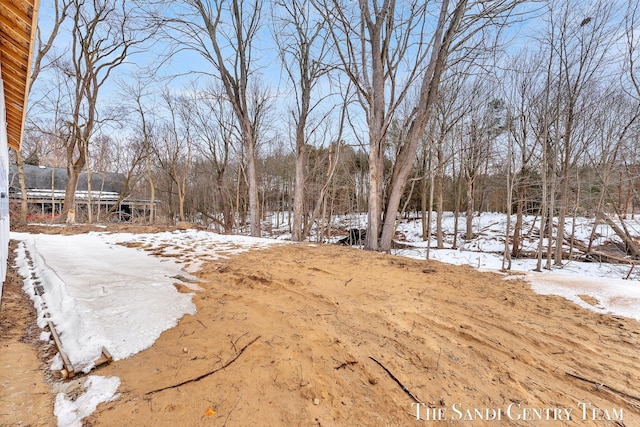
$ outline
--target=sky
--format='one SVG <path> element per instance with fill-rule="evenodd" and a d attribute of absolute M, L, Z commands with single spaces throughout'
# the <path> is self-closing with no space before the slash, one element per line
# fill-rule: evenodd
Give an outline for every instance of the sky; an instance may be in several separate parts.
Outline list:
<path fill-rule="evenodd" d="M 290 117 L 287 110 L 293 107 L 291 85 L 282 69 L 277 49 L 272 37 L 273 25 L 270 9 L 270 1 L 265 1 L 262 19 L 263 26 L 258 33 L 255 44 L 256 50 L 254 57 L 259 60 L 254 74 L 267 87 L 272 98 L 272 104 L 276 111 L 273 116 L 276 122 Z M 215 73 L 214 66 L 200 55 L 191 50 L 182 50 L 171 59 L 163 62 L 159 74 L 153 79 L 161 87 L 167 87 L 178 93 L 191 90 L 187 87 L 195 80 L 200 88 L 215 84 L 219 84 L 217 80 L 204 74 L 191 74 L 194 72 Z M 169 50 L 167 41 L 159 41 L 130 56 L 129 62 L 113 73 L 101 96 L 100 103 L 104 111 L 106 106 L 121 106 L 126 104 L 127 96 L 119 86 L 119 82 L 132 83 L 145 66 L 158 63 L 159 55 Z M 347 131 L 347 137 L 353 145 L 358 143 L 358 135 L 366 133 L 366 128 L 360 108 L 353 104 L 351 119 L 357 126 L 355 131 Z M 45 35 L 50 33 L 53 14 L 53 0 L 43 0 L 40 5 L 40 25 Z M 43 74 L 35 84 L 31 107 L 36 109 L 40 96 L 58 83 L 49 80 L 47 75 Z M 55 41 L 53 52 L 60 53 L 69 48 L 72 38 L 63 30 Z M 324 77 L 319 87 L 320 91 L 313 95 L 319 99 L 336 90 L 330 86 L 329 78 Z M 270 129 L 269 136 L 274 139 L 277 134 L 287 137 L 287 124 L 282 120 L 275 129 Z M 327 104 L 318 112 L 319 116 L 340 102 L 339 97 L 333 97 L 331 105 Z M 109 127 L 110 132 L 118 132 L 117 126 L 112 123 Z M 156 96 L 161 89 L 155 88 Z M 51 105 L 46 102 L 40 105 Z M 326 144 L 330 141 L 319 141 Z M 186 48 L 185 43 L 180 48 Z"/>
<path fill-rule="evenodd" d="M 104 346 L 111 352 L 115 360 L 126 358 L 151 346 L 163 331 L 176 325 L 182 316 L 196 313 L 196 308 L 192 301 L 193 293 L 178 293 L 173 283 L 178 281 L 195 292 L 200 288 L 191 275 L 205 262 L 221 259 L 250 250 L 261 250 L 273 245 L 287 244 L 286 224 L 275 230 L 273 239 L 218 234 L 196 230 L 141 234 L 96 232 L 74 235 L 58 235 L 11 233 L 11 239 L 20 241 L 17 251 L 16 265 L 24 279 L 24 289 L 33 301 L 37 311 L 38 325 L 43 328 L 47 317 L 53 321 L 60 335 L 64 349 L 77 371 L 89 372 Z M 601 263 L 567 262 L 561 267 L 539 273 L 533 272 L 536 260 L 514 259 L 513 271 L 503 276 L 507 280 L 520 271 L 519 277 L 529 281 L 534 293 L 558 295 L 587 309 L 603 314 L 626 316 L 640 321 L 640 272 L 629 273 L 631 280 L 622 280 L 629 272 L 629 266 Z M 484 271 L 497 272 L 501 267 L 505 215 L 488 213 L 474 219 L 479 237 L 453 250 L 449 237 L 443 250 L 430 249 L 431 259 L 458 265 L 469 265 Z M 80 427 L 83 419 L 92 413 L 100 402 L 116 399 L 120 380 L 116 377 L 104 377 L 95 374 L 86 376 L 84 384 L 87 391 L 73 402 L 61 391 L 56 397 L 54 410 L 60 426 Z M 426 243 L 422 241 L 419 221 L 406 221 L 398 229 L 417 250 L 396 250 L 397 255 L 420 259 L 426 258 Z M 576 238 L 586 240 L 590 231 L 587 220 L 578 219 Z M 360 215 L 338 218 L 342 226 L 360 226 L 364 219 Z M 607 226 L 599 226 L 600 243 L 615 236 Z M 449 213 L 444 222 L 445 233 L 451 237 L 454 218 Z M 52 371 L 63 368 L 60 356 L 56 355 L 50 362 Z M 640 219 L 627 221 L 636 234 L 640 231 Z M 42 284 L 44 292 L 41 298 L 34 291 L 34 284 Z M 590 305 L 580 295 L 595 298 L 598 302 Z M 51 341 L 51 334 L 43 332 L 40 339 Z M 528 244 L 533 247 L 538 243 L 532 239 Z"/>
<path fill-rule="evenodd" d="M 258 33 L 255 45 L 259 64 L 255 73 L 268 89 L 274 110 L 270 117 L 271 126 L 262 133 L 267 141 L 284 141 L 284 146 L 293 149 L 293 140 L 288 121 L 290 117 L 289 110 L 294 106 L 291 85 L 282 69 L 272 34 L 274 24 L 270 10 L 270 1 L 265 1 L 262 19 L 263 26 Z M 190 93 L 193 82 L 200 88 L 220 84 L 215 78 L 202 74 L 193 74 L 192 71 L 216 74 L 212 64 L 192 50 L 183 50 L 173 58 L 162 62 L 160 73 L 152 79 L 154 86 L 149 90 L 154 94 L 146 97 L 147 106 L 150 111 L 161 112 L 155 103 L 162 88 L 169 88 L 175 93 Z M 161 53 L 169 50 L 167 41 L 157 41 L 153 45 L 145 46 L 142 51 L 131 55 L 127 64 L 113 73 L 101 94 L 100 109 L 106 116 L 106 111 L 126 107 L 131 98 L 121 87 L 121 83 L 131 84 L 147 65 L 157 64 Z M 531 41 L 543 33 L 545 25 L 543 12 L 547 2 L 532 1 L 519 6 L 516 20 L 527 18 L 503 31 L 504 38 L 509 41 L 505 52 L 513 55 L 522 48 L 534 46 Z M 353 129 L 347 129 L 343 136 L 350 145 L 366 148 L 368 144 L 365 120 L 362 109 L 354 102 L 351 107 L 350 118 Z M 52 101 L 38 103 L 43 95 L 60 84 L 45 73 L 41 75 L 32 92 L 30 118 L 47 117 L 41 107 L 50 108 Z M 105 123 L 102 131 L 123 141 L 137 132 L 133 114 Z M 51 30 L 53 0 L 43 0 L 40 4 L 40 23 L 42 34 L 47 35 Z M 571 0 L 579 17 L 588 14 L 596 0 Z M 69 48 L 71 37 L 63 31 L 55 41 L 53 52 L 60 53 Z M 333 132 L 318 132 L 314 143 L 325 146 L 335 138 L 338 132 L 333 125 Z M 337 114 L 336 105 L 340 104 L 339 96 L 330 97 L 331 101 L 325 104 L 315 117 L 320 117 L 327 111 Z M 316 99 L 323 97 L 335 90 L 326 77 L 319 86 Z M 622 19 L 621 12 L 626 4 L 626 0 L 615 0 L 618 8 L 614 19 Z M 432 16 L 437 10 L 437 3 L 430 2 Z M 179 2 L 172 2 L 173 13 L 177 14 Z M 622 58 L 619 49 L 612 49 L 612 55 Z M 332 119 L 331 124 L 339 122 Z M 181 47 L 187 47 L 184 42 Z"/>

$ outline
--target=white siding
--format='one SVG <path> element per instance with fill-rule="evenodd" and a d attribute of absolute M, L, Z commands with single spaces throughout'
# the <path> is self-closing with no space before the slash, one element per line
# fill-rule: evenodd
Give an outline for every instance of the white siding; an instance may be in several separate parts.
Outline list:
<path fill-rule="evenodd" d="M 6 113 L 4 101 L 4 92 L 2 79 L 0 81 L 0 301 L 2 293 L 2 285 L 6 277 L 8 251 L 9 231 L 9 216 L 8 179 L 8 171 L 9 167 L 8 162 L 7 129 L 6 122 Z"/>

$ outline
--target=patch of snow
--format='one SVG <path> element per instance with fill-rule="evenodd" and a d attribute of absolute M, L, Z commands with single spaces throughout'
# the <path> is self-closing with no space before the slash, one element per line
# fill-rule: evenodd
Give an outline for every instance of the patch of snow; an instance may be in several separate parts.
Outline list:
<path fill-rule="evenodd" d="M 24 288 L 34 301 L 38 314 L 38 324 L 42 329 L 49 319 L 55 324 L 64 348 L 74 368 L 88 371 L 105 347 L 117 360 L 146 349 L 158 338 L 163 331 L 176 325 L 179 318 L 186 314 L 195 314 L 195 306 L 191 300 L 192 294 L 180 294 L 172 284 L 176 281 L 172 277 L 182 273 L 180 266 L 170 259 L 164 260 L 150 256 L 144 252 L 118 245 L 110 244 L 98 234 L 62 235 L 16 235 L 11 236 L 22 240 L 18 248 L 17 267 L 24 280 Z M 41 297 L 33 291 L 37 281 L 43 288 L 44 292 Z M 27 252 L 33 261 L 33 266 L 27 262 Z"/>
<path fill-rule="evenodd" d="M 221 235 L 197 230 L 143 234 L 121 233 L 93 233 L 73 235 L 58 235 L 11 233 L 11 238 L 21 241 L 16 250 L 16 266 L 24 281 L 24 289 L 30 296 L 37 310 L 38 325 L 43 329 L 49 319 L 56 325 L 63 347 L 75 369 L 88 372 L 105 346 L 116 360 L 124 358 L 150 347 L 163 331 L 174 326 L 183 315 L 196 313 L 191 294 L 180 294 L 173 284 L 176 280 L 185 279 L 185 285 L 195 289 L 199 288 L 189 282 L 196 280 L 185 271 L 196 271 L 203 262 L 226 258 L 230 255 L 288 242 L 242 236 Z M 120 382 L 117 377 L 107 378 L 90 375 L 84 385 L 87 391 L 73 402 L 62 393 L 56 396 L 55 412 L 60 426 L 81 426 L 81 420 L 92 413 L 99 403 L 113 399 Z M 59 352 L 51 361 L 51 370 L 60 370 L 64 366 Z M 44 292 L 40 295 L 34 291 L 36 285 L 42 286 Z M 42 333 L 41 338 L 48 339 L 48 334 Z M 161 257 L 152 256 L 150 250 Z"/>
<path fill-rule="evenodd" d="M 640 321 L 640 287 L 637 282 L 619 279 L 605 279 L 583 275 L 573 275 L 551 273 L 547 274 L 528 274 L 524 277 L 532 284 L 532 289 L 537 293 L 547 295 L 557 295 L 565 298 L 584 308 L 604 314 L 613 314 L 628 317 Z M 594 306 L 584 301 L 579 295 L 585 295 L 594 298 L 599 302 Z"/>
<path fill-rule="evenodd" d="M 511 272 L 525 272 L 523 277 L 531 283 L 534 291 L 541 294 L 551 294 L 564 297 L 583 307 L 600 313 L 620 315 L 640 320 L 640 286 L 637 281 L 638 275 L 631 275 L 629 280 L 622 280 L 630 273 L 630 265 L 574 261 L 564 261 L 561 266 L 555 266 L 550 270 L 534 271 L 537 267 L 537 259 L 518 258 L 512 260 Z M 473 218 L 473 228 L 477 236 L 470 240 L 464 240 L 464 217 L 459 217 L 458 248 L 452 250 L 454 230 L 454 217 L 452 213 L 445 213 L 443 217 L 444 245 L 446 249 L 436 249 L 435 235 L 431 238 L 430 259 L 456 265 L 467 265 L 483 271 L 495 272 L 502 269 L 507 215 L 494 213 L 484 213 Z M 405 220 L 399 224 L 398 229 L 414 248 L 393 250 L 393 254 L 418 259 L 426 259 L 426 248 L 429 243 L 422 241 L 422 228 L 420 220 Z M 586 218 L 575 218 L 575 239 L 586 244 L 591 236 L 594 221 Z M 618 236 L 605 224 L 601 224 L 596 227 L 595 245 L 601 245 L 608 241 L 619 241 Z M 523 247 L 524 252 L 535 252 L 540 241 L 535 237 L 525 236 Z M 524 216 L 523 221 L 523 230 L 532 230 L 539 219 L 531 216 Z M 640 222 L 636 219 L 624 221 L 628 228 L 635 236 L 639 235 Z M 597 299 L 599 302 L 595 307 L 587 303 L 577 295 L 586 295 Z M 566 223 L 567 230 L 571 230 L 574 225 L 573 219 L 569 218 Z M 515 222 L 515 215 L 512 219 L 512 226 Z"/>
<path fill-rule="evenodd" d="M 262 249 L 275 244 L 286 244 L 291 242 L 279 240 L 237 235 L 225 235 L 199 230 L 190 229 L 177 231 L 143 234 L 122 233 L 106 234 L 100 234 L 105 241 L 114 244 L 140 244 L 144 249 L 161 252 L 165 256 L 169 256 L 177 263 L 182 265 L 185 271 L 194 272 L 198 270 L 203 263 L 228 258 L 228 256 L 238 254 L 249 250 Z"/>
<path fill-rule="evenodd" d="M 82 427 L 82 419 L 92 414 L 100 403 L 112 401 L 118 397 L 115 393 L 120 385 L 120 379 L 117 377 L 105 377 L 90 375 L 87 378 L 83 385 L 86 391 L 74 401 L 67 399 L 64 393 L 58 393 L 55 400 L 54 409 L 54 414 L 57 418 L 58 422 L 58 427 Z"/>
<path fill-rule="evenodd" d="M 58 371 L 63 369 L 64 365 L 60 353 L 56 353 L 56 354 L 50 362 L 50 369 L 54 371 Z"/>

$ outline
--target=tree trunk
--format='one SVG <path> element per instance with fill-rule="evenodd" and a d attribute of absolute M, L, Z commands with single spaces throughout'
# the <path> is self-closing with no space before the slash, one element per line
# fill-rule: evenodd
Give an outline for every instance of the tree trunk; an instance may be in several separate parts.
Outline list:
<path fill-rule="evenodd" d="M 71 142 L 68 143 L 66 148 L 68 181 L 65 190 L 65 196 L 62 214 L 60 219 L 69 223 L 75 223 L 75 216 L 76 208 L 75 204 L 76 196 L 76 192 L 79 176 L 86 163 L 84 144 L 80 137 L 77 135 L 72 135 L 70 138 Z M 74 162 L 73 157 L 77 146 L 78 157 Z"/>
<path fill-rule="evenodd" d="M 71 165 L 67 167 L 68 179 L 67 184 L 65 190 L 65 196 L 64 203 L 63 212 L 66 216 L 65 221 L 69 223 L 75 223 L 75 195 L 78 181 L 79 173 L 76 169 L 76 165 Z"/>
<path fill-rule="evenodd" d="M 223 219 L 223 225 L 225 234 L 230 234 L 233 230 L 233 220 L 229 198 L 226 191 L 224 187 L 224 176 L 222 172 L 219 172 L 217 178 L 217 184 L 218 192 L 222 209 Z"/>
<path fill-rule="evenodd" d="M 91 224 L 93 223 L 92 201 L 93 201 L 92 195 L 91 172 L 89 165 L 87 165 L 87 172 L 86 170 L 87 178 L 87 203 L 88 223 Z"/>
<path fill-rule="evenodd" d="M 150 189 L 149 218 L 149 223 L 151 224 L 155 223 L 156 218 L 155 205 L 155 186 L 152 174 L 151 167 L 151 162 L 149 154 L 147 154 L 147 180 L 149 184 Z"/>
<path fill-rule="evenodd" d="M 184 210 L 184 205 L 185 197 L 180 185 L 177 185 L 178 190 L 179 208 L 179 217 L 181 222 L 185 222 L 186 220 Z"/>
<path fill-rule="evenodd" d="M 455 170 L 454 172 L 455 185 L 454 218 L 454 227 L 453 236 L 452 249 L 458 249 L 457 245 L 459 226 L 459 220 L 460 210 L 462 191 L 462 180 L 461 176 L 455 177 Z"/>
<path fill-rule="evenodd" d="M 427 180 L 427 176 L 424 172 L 421 182 L 421 214 L 422 236 L 422 241 L 428 241 L 428 229 L 429 225 L 427 215 L 428 195 L 427 191 L 428 189 Z M 422 171 L 426 172 L 426 165 L 424 165 L 424 159 Z"/>
<path fill-rule="evenodd" d="M 438 143 L 437 156 L 438 164 L 434 184 L 434 190 L 436 198 L 436 231 L 437 249 L 444 249 L 444 238 L 442 222 L 443 222 L 444 204 L 443 184 L 444 176 L 444 169 L 442 148 L 442 144 Z"/>
<path fill-rule="evenodd" d="M 380 242 L 379 249 L 383 251 L 389 251 L 395 230 L 397 214 L 401 197 L 409 175 L 413 167 L 419 140 L 424 137 L 425 129 L 431 115 L 433 106 L 436 101 L 440 79 L 444 70 L 450 47 L 466 8 L 466 1 L 460 1 L 452 13 L 450 24 L 443 39 L 447 17 L 449 16 L 448 1 L 444 0 L 441 6 L 440 14 L 434 37 L 434 44 L 428 66 L 422 81 L 418 104 L 415 108 L 415 118 L 409 128 L 406 141 L 400 148 L 394 166 L 390 184 L 389 196 L 387 201 L 384 222 Z"/>
<path fill-rule="evenodd" d="M 563 239 L 565 232 L 565 227 L 569 198 L 569 170 L 568 159 L 565 160 L 562 170 L 560 193 L 559 209 L 556 244 L 554 258 L 554 265 L 558 266 L 562 265 Z"/>
<path fill-rule="evenodd" d="M 431 230 L 432 230 L 431 225 L 432 219 L 434 192 L 434 175 L 431 169 L 431 157 L 430 155 L 429 164 L 430 185 L 429 192 L 428 219 L 427 223 L 428 223 L 426 258 L 428 261 L 430 258 L 430 253 L 432 233 Z"/>
<path fill-rule="evenodd" d="M 255 157 L 255 142 L 252 135 L 251 129 L 245 127 L 250 126 L 248 122 L 245 125 L 244 131 L 249 133 L 247 135 L 243 135 L 243 141 L 245 141 L 247 158 L 247 174 L 249 197 L 250 225 L 250 235 L 256 237 L 261 237 L 260 208 L 258 190 L 257 175 Z"/>
<path fill-rule="evenodd" d="M 520 194 L 517 202 L 516 213 L 516 221 L 514 226 L 512 246 L 511 253 L 511 257 L 516 257 L 516 258 L 520 256 L 521 247 L 523 219 L 523 205 L 524 203 L 522 199 L 520 199 Z"/>
<path fill-rule="evenodd" d="M 509 170 L 507 174 L 507 216 L 505 230 L 505 240 L 503 256 L 502 267 L 503 270 L 511 270 L 512 263 L 511 256 L 511 252 L 509 246 L 509 237 L 511 230 L 512 202 L 513 180 L 511 176 L 510 166 L 511 166 L 511 157 L 509 152 Z"/>
<path fill-rule="evenodd" d="M 421 184 L 421 201 L 420 208 L 421 214 L 422 240 L 427 242 L 428 238 L 428 226 L 427 211 L 428 199 L 427 188 L 428 190 L 427 172 L 428 168 L 427 161 L 426 144 L 423 144 L 422 148 L 421 159 L 421 169 L 422 173 Z"/>
<path fill-rule="evenodd" d="M 339 144 L 331 144 L 329 149 L 328 168 L 324 184 L 321 189 L 313 211 L 303 230 L 302 240 L 304 240 L 309 234 L 314 223 L 320 215 L 324 207 L 327 196 L 327 192 L 332 181 L 338 162 L 340 150 Z M 324 213 L 322 217 L 324 221 Z"/>
<path fill-rule="evenodd" d="M 467 200 L 466 215 L 466 226 L 465 239 L 470 240 L 474 238 L 473 227 L 474 201 L 475 203 L 474 194 L 473 178 L 467 175 L 466 180 L 466 196 Z"/>
<path fill-rule="evenodd" d="M 297 130 L 296 137 L 296 149 L 295 172 L 294 205 L 292 239 L 294 241 L 302 241 L 303 228 L 304 200 L 305 194 L 304 190 L 305 184 L 305 175 L 304 177 L 305 162 L 304 137 L 299 135 Z"/>
<path fill-rule="evenodd" d="M 612 228 L 612 229 L 622 240 L 625 244 L 629 253 L 636 259 L 640 259 L 640 250 L 630 235 L 627 230 L 624 230 L 615 224 L 607 215 L 602 212 L 598 212 L 597 216 Z"/>
<path fill-rule="evenodd" d="M 369 128 L 370 141 L 369 162 L 369 176 L 368 221 L 365 245 L 365 249 L 378 251 L 381 226 L 381 219 L 383 211 L 384 152 L 385 140 L 385 119 L 384 115 L 385 105 L 385 91 L 382 59 L 379 54 L 380 50 L 380 39 L 372 34 L 372 82 L 373 86 L 372 103 L 370 107 Z"/>

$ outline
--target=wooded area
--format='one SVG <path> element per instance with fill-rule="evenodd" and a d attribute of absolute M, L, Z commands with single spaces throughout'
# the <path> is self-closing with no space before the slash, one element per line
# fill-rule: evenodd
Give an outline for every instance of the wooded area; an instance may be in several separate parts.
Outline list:
<path fill-rule="evenodd" d="M 589 215 L 598 221 L 622 220 L 638 208 L 640 84 L 639 5 L 634 1 L 523 0 L 359 1 L 334 0 L 170 1 L 154 0 L 54 0 L 41 20 L 23 152 L 15 155 L 15 162 L 67 168 L 69 179 L 62 220 L 74 206 L 74 187 L 81 171 L 119 172 L 127 176 L 126 195 L 158 202 L 159 208 L 133 220 L 141 223 L 190 221 L 227 233 L 263 234 L 265 215 L 278 212 L 289 224 L 293 240 L 302 241 L 315 227 L 321 237 L 332 216 L 368 212 L 366 249 L 389 251 L 399 218 L 413 212 L 422 218 L 424 240 L 434 235 L 439 248 L 443 247 L 442 212 L 466 213 L 466 238 L 473 237 L 472 218 L 476 212 L 497 211 L 513 215 L 514 223 L 508 223 L 506 256 L 520 256 L 524 215 L 537 215 L 547 240 L 540 239 L 538 266 L 562 263 L 562 242 L 573 233 L 565 228 L 566 218 Z M 93 222 L 90 209 L 87 217 L 75 220 Z M 23 204 L 20 221 L 28 214 Z"/>

